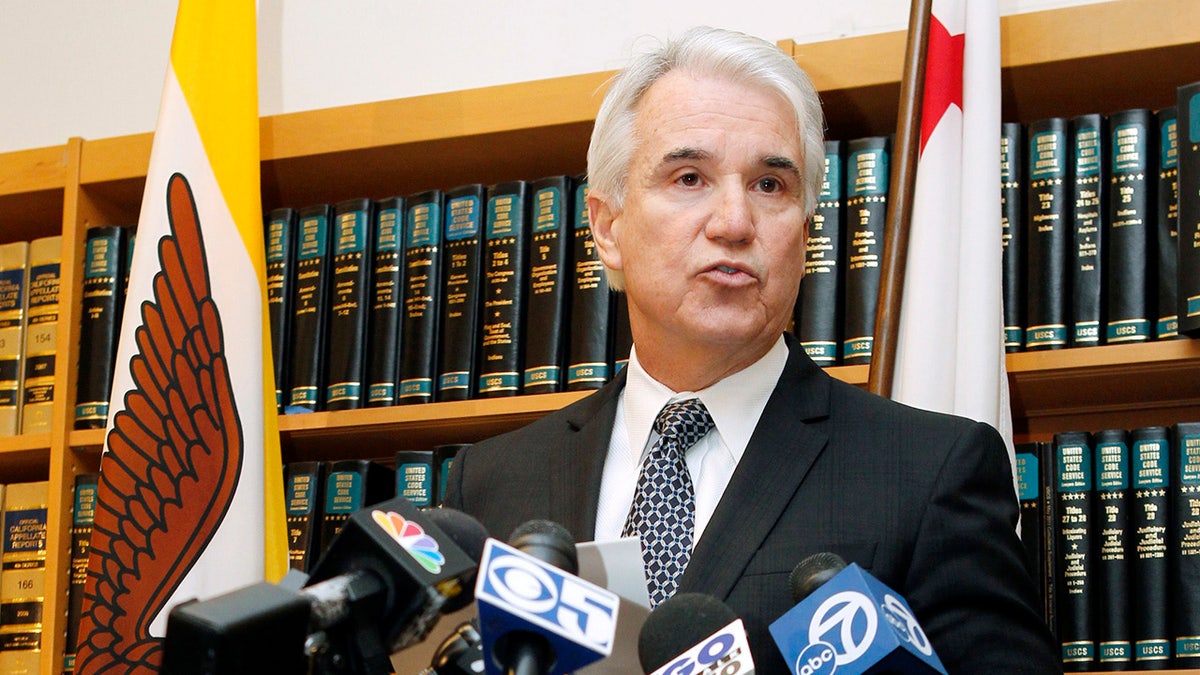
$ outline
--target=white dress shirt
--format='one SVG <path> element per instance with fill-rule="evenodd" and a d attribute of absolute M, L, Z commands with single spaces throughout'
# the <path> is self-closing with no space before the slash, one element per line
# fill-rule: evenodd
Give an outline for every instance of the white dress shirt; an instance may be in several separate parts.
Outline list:
<path fill-rule="evenodd" d="M 634 348 L 629 357 L 627 381 L 618 399 L 613 431 L 602 475 L 595 531 L 595 541 L 609 541 L 620 538 L 632 503 L 643 460 L 659 435 L 653 431 L 653 423 L 664 405 L 674 400 L 700 398 L 714 420 L 714 429 L 685 452 L 685 461 L 694 486 L 696 511 L 693 542 L 699 541 L 745 450 L 767 402 L 781 375 L 789 354 L 782 335 L 767 354 L 750 366 L 698 392 L 674 392 L 648 375 L 641 366 Z"/>

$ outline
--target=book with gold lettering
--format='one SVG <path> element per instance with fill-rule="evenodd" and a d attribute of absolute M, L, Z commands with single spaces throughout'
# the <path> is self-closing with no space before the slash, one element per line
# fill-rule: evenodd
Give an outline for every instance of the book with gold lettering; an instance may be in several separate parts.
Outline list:
<path fill-rule="evenodd" d="M 296 277 L 293 284 L 291 353 L 288 380 L 289 391 L 285 404 L 285 412 L 313 412 L 321 409 L 324 389 L 323 370 L 326 349 L 330 278 L 332 274 L 331 238 L 333 212 L 328 204 L 320 204 L 301 208 L 298 217 L 295 271 Z"/>
<path fill-rule="evenodd" d="M 481 398 L 512 396 L 521 393 L 523 367 L 524 321 L 529 228 L 528 204 L 529 186 L 526 181 L 509 181 L 489 187 L 486 212 L 483 266 L 483 306 L 481 314 L 478 387 L 477 395 Z"/>
<path fill-rule="evenodd" d="M 838 364 L 839 332 L 842 320 L 842 300 L 840 296 L 844 282 L 843 220 L 844 208 L 843 141 L 828 139 L 825 143 L 824 175 L 816 209 L 810 221 L 804 263 L 804 276 L 801 282 L 794 315 L 795 332 L 806 353 L 818 365 L 824 367 Z"/>
<path fill-rule="evenodd" d="M 481 298 L 481 276 L 486 188 L 481 184 L 466 184 L 447 191 L 444 233 L 443 286 L 441 314 L 442 320 L 438 357 L 436 401 L 466 400 L 473 398 L 476 384 L 479 315 Z"/>
<path fill-rule="evenodd" d="M 321 538 L 322 517 L 324 465 L 321 461 L 297 461 L 286 463 L 283 468 L 284 473 L 285 516 L 288 535 L 288 555 L 290 568 L 303 572 L 308 572 L 319 553 L 318 548 Z"/>
<path fill-rule="evenodd" d="M 1102 322 L 1104 302 L 1102 281 L 1105 273 L 1103 230 L 1107 221 L 1108 169 L 1106 120 L 1100 114 L 1085 114 L 1072 119 L 1069 124 L 1069 136 L 1072 180 L 1068 193 L 1070 201 L 1070 232 L 1068 286 L 1071 290 L 1069 344 L 1074 347 L 1095 346 L 1103 343 Z"/>
<path fill-rule="evenodd" d="M 1105 429 L 1094 433 L 1095 526 L 1092 531 L 1096 544 L 1093 574 L 1095 593 L 1093 598 L 1096 609 L 1095 633 L 1097 665 L 1104 670 L 1126 670 L 1133 662 L 1132 635 L 1133 631 L 1131 586 L 1133 569 L 1130 543 L 1133 533 L 1130 527 L 1130 456 L 1128 432 L 1124 429 Z"/>
<path fill-rule="evenodd" d="M 442 286 L 442 239 L 444 196 L 441 190 L 430 190 L 408 197 L 403 243 L 404 247 L 404 288 L 402 305 L 400 375 L 398 401 L 402 404 L 433 402 L 434 398 Z"/>
<path fill-rule="evenodd" d="M 42 641 L 43 611 L 46 583 L 47 506 L 49 497 L 49 481 L 10 483 L 5 487 L 3 514 L 3 543 L 0 568 L 0 673 L 13 674 L 38 673 Z"/>
<path fill-rule="evenodd" d="M 1171 625 L 1174 658 L 1173 666 L 1177 668 L 1200 668 L 1200 421 L 1176 423 L 1171 429 L 1170 448 L 1171 453 L 1169 490 L 1171 501 L 1168 543 L 1169 594 L 1171 598 Z"/>
<path fill-rule="evenodd" d="M 1028 186 L 1026 205 L 1027 281 L 1025 350 L 1063 349 L 1069 345 L 1068 282 L 1067 265 L 1072 216 L 1068 197 L 1071 178 L 1070 144 L 1068 138 L 1068 123 L 1066 119 L 1055 117 L 1033 121 L 1027 128 L 1028 153 L 1026 158 Z"/>
<path fill-rule="evenodd" d="M 365 375 L 365 354 L 367 347 L 367 324 L 371 299 L 369 289 L 373 264 L 373 237 L 374 233 L 373 202 L 365 197 L 340 201 L 335 205 L 331 247 L 333 260 L 328 315 L 328 345 L 325 357 L 324 409 L 329 410 L 348 410 L 362 407 L 366 398 Z"/>
<path fill-rule="evenodd" d="M 1169 106 L 1158 111 L 1155 116 L 1159 145 L 1157 183 L 1155 190 L 1157 198 L 1155 238 L 1156 242 L 1157 294 L 1154 334 L 1155 339 L 1170 339 L 1180 337 L 1178 330 L 1178 212 L 1179 196 L 1178 173 L 1178 136 L 1176 106 Z"/>
<path fill-rule="evenodd" d="M 1048 626 L 1052 626 L 1054 582 L 1055 578 L 1053 548 L 1053 445 L 1046 442 L 1017 443 L 1015 450 L 1020 512 L 1020 534 L 1026 553 L 1028 567 L 1043 604 L 1043 614 Z"/>
<path fill-rule="evenodd" d="M 526 327 L 524 334 L 522 392 L 529 394 L 563 391 L 570 326 L 570 300 L 573 278 L 571 267 L 573 249 L 572 178 L 559 174 L 533 181 L 530 185 L 529 247 L 525 277 Z"/>
<path fill-rule="evenodd" d="M 54 383 L 55 379 L 62 237 L 57 235 L 33 240 L 30 244 L 29 254 L 30 266 L 28 290 L 29 295 L 27 315 L 28 321 L 25 337 L 25 369 L 21 417 L 22 433 L 45 433 L 50 431 L 52 413 L 56 396 Z"/>
<path fill-rule="evenodd" d="M 1130 510 L 1131 551 L 1133 567 L 1131 576 L 1133 605 L 1133 634 L 1134 670 L 1164 669 L 1170 664 L 1171 648 L 1169 624 L 1169 557 L 1168 538 L 1169 522 L 1170 458 L 1169 431 L 1165 426 L 1134 428 L 1130 433 L 1132 500 Z"/>
<path fill-rule="evenodd" d="M 1177 87 L 1178 136 L 1177 140 L 1178 162 L 1178 238 L 1177 261 L 1178 283 L 1177 293 L 1178 311 L 1178 333 L 1194 337 L 1200 336 L 1200 81 Z"/>
<path fill-rule="evenodd" d="M 1147 109 L 1132 109 L 1111 113 L 1110 125 L 1112 163 L 1108 206 L 1107 259 L 1108 280 L 1106 298 L 1107 310 L 1106 343 L 1145 342 L 1153 337 L 1157 314 L 1154 261 L 1157 256 L 1154 238 L 1157 229 L 1155 212 L 1157 201 L 1153 192 L 1158 165 L 1157 134 L 1152 112 Z"/>
<path fill-rule="evenodd" d="M 0 245 L 0 436 L 16 435 L 20 430 L 20 412 L 22 400 L 22 385 L 24 377 L 24 350 L 28 293 L 28 242 L 15 242 Z"/>
<path fill-rule="evenodd" d="M 588 185 L 586 174 L 575 177 L 572 225 L 573 245 L 573 271 L 570 282 L 571 289 L 569 343 L 566 376 L 566 389 L 575 391 L 600 388 L 612 376 L 611 353 L 612 348 L 614 303 L 603 264 L 599 257 L 591 231 L 587 201 Z"/>
<path fill-rule="evenodd" d="M 94 472 L 77 473 L 73 482 L 71 540 L 66 631 L 63 660 L 63 672 L 73 672 L 80 624 L 82 613 L 91 535 L 95 516 L 99 474 Z"/>
<path fill-rule="evenodd" d="M 1055 539 L 1057 581 L 1056 598 L 1057 634 L 1061 647 L 1064 670 L 1068 672 L 1088 671 L 1095 667 L 1097 646 L 1094 626 L 1095 588 L 1093 541 L 1096 528 L 1094 517 L 1093 443 L 1088 432 L 1065 432 L 1054 435 L 1056 516 Z"/>
<path fill-rule="evenodd" d="M 292 307 L 292 286 L 295 281 L 295 247 L 297 223 L 297 210 L 284 207 L 271 210 L 265 220 L 265 242 L 267 297 L 267 306 L 271 337 L 272 358 L 275 383 L 277 411 L 282 412 L 285 400 L 285 392 L 289 391 L 287 380 L 290 358 Z"/>
<path fill-rule="evenodd" d="M 349 459 L 324 463 L 323 495 L 319 547 L 309 566 L 315 565 L 351 514 L 365 507 L 393 497 L 395 493 L 395 473 L 392 468 L 379 462 L 363 459 Z"/>
<path fill-rule="evenodd" d="M 1016 122 L 1007 122 L 1001 124 L 1001 187 L 1000 191 L 1002 239 L 1002 276 L 1005 352 L 1022 351 L 1024 344 L 1025 279 L 1025 200 L 1026 174 L 1023 125 Z"/>
<path fill-rule="evenodd" d="M 432 450 L 400 450 L 395 453 L 395 496 L 404 498 L 419 508 L 435 506 L 435 487 L 436 471 Z"/>
<path fill-rule="evenodd" d="M 875 318 L 879 292 L 880 270 L 888 197 L 891 138 L 883 136 L 871 136 L 848 141 L 847 148 L 845 200 L 846 258 L 841 362 L 848 365 L 871 363 Z"/>
<path fill-rule="evenodd" d="M 365 406 L 370 407 L 390 406 L 396 404 L 399 385 L 400 327 L 403 286 L 403 226 L 405 210 L 404 197 L 392 197 L 374 202 L 374 238 L 373 261 L 369 291 L 370 307 L 367 326 L 366 379 Z"/>
<path fill-rule="evenodd" d="M 103 428 L 107 422 L 110 393 L 115 365 L 117 343 L 124 302 L 123 285 L 125 253 L 125 228 L 114 226 L 98 226 L 87 231 L 83 272 L 79 345 L 77 368 L 78 380 L 74 413 L 74 429 Z"/>

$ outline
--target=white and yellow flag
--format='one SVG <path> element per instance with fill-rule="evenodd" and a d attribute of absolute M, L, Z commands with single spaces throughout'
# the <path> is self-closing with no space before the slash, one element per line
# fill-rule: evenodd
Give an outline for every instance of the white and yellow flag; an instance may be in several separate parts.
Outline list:
<path fill-rule="evenodd" d="M 992 424 L 1002 433 L 1012 457 L 1012 426 L 1003 340 L 1000 196 L 1000 57 L 997 0 L 933 0 L 922 100 L 920 157 L 917 170 L 892 393 L 892 398 L 918 407 L 952 413 Z"/>
<path fill-rule="evenodd" d="M 117 357 L 75 670 L 82 674 L 157 672 L 168 610 L 182 600 L 208 597 L 259 581 L 279 579 L 287 568 L 280 459 L 269 342 L 259 164 L 255 3 L 242 0 L 180 0 L 140 216 Z"/>

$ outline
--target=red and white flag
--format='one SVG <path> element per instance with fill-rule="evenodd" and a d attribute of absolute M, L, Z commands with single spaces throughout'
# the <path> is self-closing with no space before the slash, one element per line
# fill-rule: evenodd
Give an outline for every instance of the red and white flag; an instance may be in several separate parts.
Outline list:
<path fill-rule="evenodd" d="M 922 126 L 892 393 L 893 399 L 923 408 L 956 414 L 994 425 L 1004 437 L 1012 459 L 1012 426 L 1003 341 L 1000 192 L 1000 74 L 999 19 L 996 0 L 933 0 L 921 110 Z"/>

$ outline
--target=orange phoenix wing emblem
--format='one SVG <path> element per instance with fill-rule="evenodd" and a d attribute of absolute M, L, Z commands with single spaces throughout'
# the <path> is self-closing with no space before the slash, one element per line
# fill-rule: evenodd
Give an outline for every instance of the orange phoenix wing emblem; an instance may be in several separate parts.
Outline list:
<path fill-rule="evenodd" d="M 175 173 L 167 183 L 169 233 L 158 242 L 160 270 L 154 277 L 152 297 L 141 304 L 141 325 L 135 330 L 136 354 L 130 361 L 133 388 L 124 394 L 124 408 L 116 414 L 104 457 L 85 588 L 85 608 L 77 656 L 77 673 L 155 673 L 162 659 L 162 640 L 150 635 L 150 625 L 214 535 L 233 498 L 243 458 L 242 432 L 226 361 L 220 314 L 210 291 L 206 254 L 191 188 L 183 176 Z"/>

